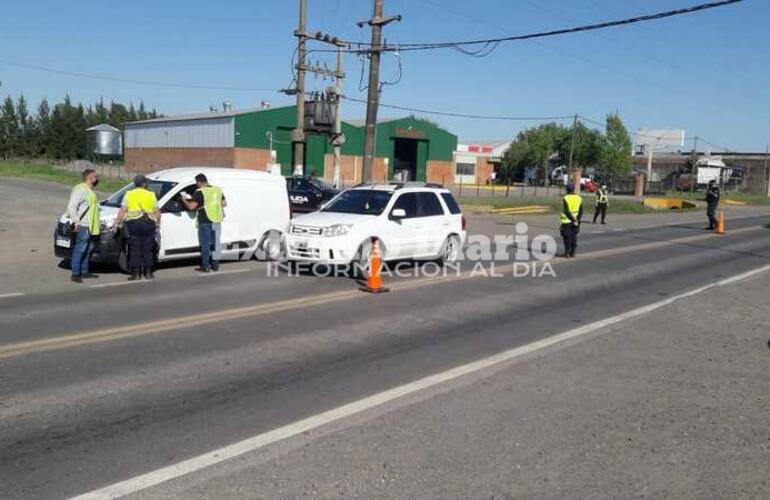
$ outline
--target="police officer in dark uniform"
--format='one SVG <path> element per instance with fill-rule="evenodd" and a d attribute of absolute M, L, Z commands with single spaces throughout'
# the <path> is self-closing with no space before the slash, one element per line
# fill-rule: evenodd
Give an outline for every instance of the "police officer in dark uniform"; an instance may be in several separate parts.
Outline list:
<path fill-rule="evenodd" d="M 705 200 L 707 203 L 707 214 L 709 221 L 709 225 L 708 230 L 714 230 L 717 220 L 716 213 L 721 195 L 720 189 L 716 184 L 716 180 L 711 180 L 708 184 Z"/>
<path fill-rule="evenodd" d="M 597 219 L 601 214 L 601 224 L 606 224 L 606 216 L 608 205 L 608 190 L 606 184 L 602 184 L 596 192 L 596 204 L 593 219 L 594 225 L 597 221 Z"/>
<path fill-rule="evenodd" d="M 575 185 L 571 183 L 566 186 L 567 192 L 562 201 L 562 209 L 560 215 L 560 233 L 563 239 L 564 245 L 564 252 L 563 256 L 566 258 L 574 258 L 575 256 L 580 225 L 583 213 L 582 198 L 575 192 Z"/>

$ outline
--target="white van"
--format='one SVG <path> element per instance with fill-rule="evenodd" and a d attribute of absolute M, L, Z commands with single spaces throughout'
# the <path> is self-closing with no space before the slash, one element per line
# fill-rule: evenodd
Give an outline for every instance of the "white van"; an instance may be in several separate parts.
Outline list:
<path fill-rule="evenodd" d="M 146 187 L 156 193 L 162 213 L 158 243 L 158 262 L 195 258 L 199 256 L 200 251 L 194 212 L 186 210 L 179 197 L 185 192 L 191 196 L 196 189 L 195 176 L 201 173 L 206 175 L 210 184 L 221 187 L 227 202 L 222 228 L 222 260 L 236 259 L 240 256 L 257 254 L 280 255 L 281 239 L 288 228 L 290 217 L 289 202 L 285 179 L 281 176 L 258 171 L 228 168 L 194 167 L 183 167 L 147 174 L 148 183 Z M 127 258 L 125 241 L 115 226 L 116 218 L 125 192 L 133 188 L 132 182 L 101 202 L 101 230 L 100 243 L 92 261 L 118 264 L 122 271 L 127 271 Z M 71 239 L 70 221 L 64 214 L 57 225 L 54 237 L 54 249 L 57 257 L 68 259 L 70 255 Z"/>

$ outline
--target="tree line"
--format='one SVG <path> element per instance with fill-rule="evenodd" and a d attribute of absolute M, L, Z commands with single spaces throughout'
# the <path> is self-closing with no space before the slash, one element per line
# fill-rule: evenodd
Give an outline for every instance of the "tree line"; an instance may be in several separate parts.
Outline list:
<path fill-rule="evenodd" d="M 21 95 L 15 100 L 9 96 L 5 97 L 0 108 L 0 159 L 23 158 L 47 158 L 68 160 L 85 158 L 87 154 L 86 145 L 86 129 L 95 125 L 107 123 L 121 130 L 126 122 L 161 117 L 154 109 L 147 111 L 142 101 L 136 108 L 131 102 L 128 106 L 117 102 L 110 102 L 108 106 L 101 100 L 93 105 L 73 104 L 68 94 L 58 103 L 50 104 L 46 98 L 42 100 L 35 111 L 31 111 L 25 97 Z"/>
<path fill-rule="evenodd" d="M 595 167 L 611 178 L 630 174 L 632 163 L 632 142 L 625 126 L 618 114 L 609 114 L 606 118 L 605 130 L 601 131 L 588 127 L 578 120 L 570 127 L 553 122 L 527 129 L 520 132 L 503 155 L 501 164 L 503 177 L 519 180 L 524 178 L 528 170 L 534 171 L 536 180 L 541 182 L 549 175 L 551 166 Z"/>

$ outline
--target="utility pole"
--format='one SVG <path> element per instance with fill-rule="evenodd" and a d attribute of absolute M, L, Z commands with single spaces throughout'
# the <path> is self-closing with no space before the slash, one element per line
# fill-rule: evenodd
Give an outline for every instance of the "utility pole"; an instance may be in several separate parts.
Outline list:
<path fill-rule="evenodd" d="M 383 0 L 374 0 L 372 20 L 357 23 L 360 28 L 367 24 L 371 27 L 371 40 L 368 90 L 364 146 L 362 180 L 365 182 L 373 180 L 373 171 L 375 148 L 375 136 L 380 89 L 379 76 L 379 71 L 382 42 L 382 27 L 392 22 L 401 20 L 401 15 L 383 17 Z"/>
<path fill-rule="evenodd" d="M 573 163 L 577 140 L 579 115 L 574 115 L 573 125 L 572 138 L 571 138 L 568 169 L 569 173 L 569 178 L 568 183 L 571 182 L 575 185 L 575 189 L 576 193 L 580 193 L 580 178 L 575 179 L 575 171 Z"/>
<path fill-rule="evenodd" d="M 296 127 L 292 132 L 291 136 L 293 144 L 293 175 L 304 175 L 305 133 L 304 134 L 305 94 L 306 47 L 306 42 L 308 35 L 306 30 L 307 14 L 307 0 L 299 0 L 299 18 L 298 27 L 294 34 L 298 38 L 297 61 L 296 118 Z"/>
<path fill-rule="evenodd" d="M 343 141 L 341 126 L 341 97 L 344 77 L 343 68 L 342 46 L 338 46 L 337 55 L 334 93 L 336 97 L 336 114 L 334 128 L 334 147 L 333 151 L 334 155 L 334 164 L 333 169 L 332 184 L 335 189 L 339 189 L 341 182 L 341 148 Z"/>
<path fill-rule="evenodd" d="M 692 158 L 691 160 L 692 164 L 690 178 L 690 188 L 691 196 L 694 192 L 695 186 L 697 182 L 697 160 L 698 136 L 694 136 L 694 144 L 692 152 Z"/>
<path fill-rule="evenodd" d="M 764 171 L 766 183 L 765 190 L 766 196 L 770 197 L 770 170 L 768 167 L 768 162 L 770 155 L 770 143 L 769 141 L 766 147 L 766 151 L 764 165 Z"/>

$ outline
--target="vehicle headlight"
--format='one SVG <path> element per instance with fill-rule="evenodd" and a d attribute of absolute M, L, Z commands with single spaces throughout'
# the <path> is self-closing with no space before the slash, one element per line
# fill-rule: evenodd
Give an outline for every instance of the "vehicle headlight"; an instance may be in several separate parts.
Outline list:
<path fill-rule="evenodd" d="M 102 219 L 100 222 L 100 230 L 103 231 L 110 231 L 114 229 L 116 221 L 116 219 L 112 218 L 114 219 Z"/>
<path fill-rule="evenodd" d="M 336 224 L 329 226 L 324 229 L 323 234 L 326 237 L 330 237 L 346 235 L 350 230 L 352 228 L 352 224 Z"/>

